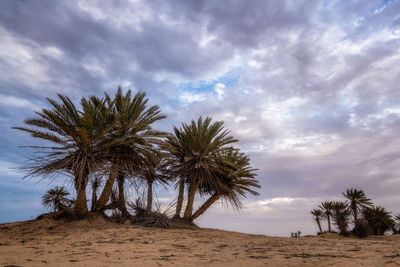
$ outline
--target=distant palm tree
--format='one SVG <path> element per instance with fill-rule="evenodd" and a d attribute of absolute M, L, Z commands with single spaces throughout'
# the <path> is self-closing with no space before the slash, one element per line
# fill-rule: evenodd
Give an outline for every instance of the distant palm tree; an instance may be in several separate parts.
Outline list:
<path fill-rule="evenodd" d="M 365 220 L 370 226 L 372 228 L 374 235 L 383 235 L 386 231 L 391 229 L 394 227 L 395 223 L 390 214 L 385 208 L 378 206 L 370 208 L 365 208 L 362 213 Z"/>
<path fill-rule="evenodd" d="M 74 185 L 77 192 L 77 196 L 75 208 L 75 212 L 77 216 L 84 216 L 88 214 L 86 193 L 86 189 L 90 175 L 105 164 L 105 151 L 107 147 L 104 141 L 104 137 L 109 131 L 112 126 L 113 120 L 111 115 L 107 110 L 104 101 L 94 97 L 87 99 L 82 97 L 81 102 L 82 111 L 78 111 L 70 99 L 66 96 L 58 95 L 62 103 L 58 103 L 51 99 L 47 99 L 51 106 L 51 109 L 44 109 L 40 112 L 36 112 L 38 117 L 25 120 L 24 123 L 32 127 L 12 127 L 16 129 L 30 133 L 33 137 L 54 143 L 50 146 L 32 147 L 40 150 L 39 153 L 35 153 L 35 157 L 27 166 L 20 168 L 29 172 L 26 176 L 50 176 L 63 171 L 72 175 L 74 179 Z"/>
<path fill-rule="evenodd" d="M 356 226 L 358 222 L 358 214 L 363 208 L 372 207 L 373 203 L 372 205 L 371 199 L 367 198 L 363 190 L 359 190 L 351 188 L 342 193 L 344 197 L 346 197 L 349 203 L 349 207 L 352 212 L 354 219 L 354 225 Z"/>
<path fill-rule="evenodd" d="M 248 156 L 236 150 L 232 149 L 231 151 L 226 151 L 222 152 L 217 155 L 217 162 L 222 166 L 228 162 L 229 163 L 226 167 L 228 168 L 228 172 L 214 174 L 220 181 L 212 184 L 207 183 L 199 185 L 200 194 L 205 195 L 211 195 L 196 212 L 192 215 L 190 219 L 193 220 L 197 218 L 201 215 L 216 201 L 221 198 L 231 204 L 235 208 L 242 208 L 242 199 L 246 197 L 246 193 L 249 193 L 253 195 L 258 195 L 258 193 L 251 188 L 261 188 L 258 182 L 255 178 L 256 174 L 255 173 L 256 169 L 250 167 L 250 160 Z"/>
<path fill-rule="evenodd" d="M 319 205 L 319 209 L 323 212 L 322 217 L 327 219 L 328 225 L 328 232 L 331 232 L 331 224 L 330 220 L 332 216 L 333 208 L 333 202 L 329 201 L 324 201 Z"/>
<path fill-rule="evenodd" d="M 394 230 L 395 234 L 400 234 L 400 214 L 398 214 L 394 216 L 394 220 L 396 221 L 395 232 Z"/>
<path fill-rule="evenodd" d="M 332 217 L 334 222 L 337 226 L 341 234 L 346 234 L 349 221 L 349 218 L 350 212 L 348 208 L 347 203 L 342 201 L 334 201 L 332 204 L 332 208 L 333 212 Z"/>
<path fill-rule="evenodd" d="M 42 205 L 48 208 L 52 207 L 54 212 L 61 210 L 60 209 L 60 205 L 62 204 L 66 206 L 68 206 L 70 202 L 71 201 L 65 197 L 69 195 L 69 193 L 63 186 L 59 187 L 57 186 L 52 189 L 49 189 L 46 193 L 42 198 Z"/>
<path fill-rule="evenodd" d="M 192 120 L 190 124 L 183 123 L 180 129 L 174 127 L 175 136 L 169 136 L 166 143 L 167 147 L 175 161 L 172 171 L 180 180 L 180 184 L 186 184 L 188 192 L 187 204 L 184 214 L 184 219 L 191 220 L 193 210 L 194 198 L 201 183 L 204 186 L 213 186 L 221 182 L 218 178 L 217 174 L 223 174 L 224 170 L 229 163 L 221 164 L 217 162 L 217 154 L 230 149 L 227 145 L 238 141 L 229 135 L 229 131 L 223 128 L 223 122 L 217 122 L 211 123 L 210 116 L 203 120 L 201 116 L 197 121 Z M 179 216 L 181 205 L 182 207 L 183 195 L 178 194 L 177 215 Z M 180 187 L 179 193 L 184 189 Z"/>
<path fill-rule="evenodd" d="M 321 234 L 322 232 L 321 222 L 320 221 L 323 214 L 323 212 L 319 209 L 315 209 L 311 211 L 311 213 L 314 217 L 314 219 L 316 222 L 319 228 Z"/>

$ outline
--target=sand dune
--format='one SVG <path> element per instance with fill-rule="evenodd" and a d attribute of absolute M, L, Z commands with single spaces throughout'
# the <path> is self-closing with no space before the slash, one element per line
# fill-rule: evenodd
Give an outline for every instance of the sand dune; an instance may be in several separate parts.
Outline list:
<path fill-rule="evenodd" d="M 139 227 L 128 224 L 114 224 L 103 220 L 64 222 L 47 219 L 42 220 L 0 224 L 0 265 L 5 266 L 162 266 L 325 266 L 400 266 L 400 236 L 372 237 L 365 239 L 346 238 L 331 234 L 320 237 L 310 236 L 299 238 L 287 238 L 245 234 L 211 229 L 156 229 Z"/>

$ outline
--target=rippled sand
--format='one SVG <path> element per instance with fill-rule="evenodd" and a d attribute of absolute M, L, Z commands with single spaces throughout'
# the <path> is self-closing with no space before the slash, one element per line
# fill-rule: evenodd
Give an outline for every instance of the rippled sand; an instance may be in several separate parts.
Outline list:
<path fill-rule="evenodd" d="M 310 236 L 299 238 L 287 238 L 245 234 L 211 229 L 169 229 L 165 230 L 139 227 L 128 224 L 114 224 L 103 220 L 66 222 L 43 219 L 42 220 L 0 224 L 0 265 L 5 266 L 161 266 L 303 266 L 400 266 L 400 236 L 372 237 L 365 239 L 346 238 L 331 234 L 320 237 Z"/>

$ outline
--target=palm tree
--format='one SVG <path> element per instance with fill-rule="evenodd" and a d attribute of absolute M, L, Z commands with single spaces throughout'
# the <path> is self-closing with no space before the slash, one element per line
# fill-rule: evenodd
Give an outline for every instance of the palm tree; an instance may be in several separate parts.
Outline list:
<path fill-rule="evenodd" d="M 52 109 L 44 109 L 40 112 L 36 112 L 38 118 L 25 119 L 24 123 L 32 127 L 12 127 L 16 129 L 30 133 L 33 137 L 54 143 L 49 146 L 32 147 L 39 150 L 27 165 L 21 169 L 29 171 L 25 177 L 40 176 L 47 177 L 61 172 L 65 172 L 73 176 L 75 188 L 77 192 L 77 196 L 75 208 L 75 212 L 77 216 L 85 216 L 88 212 L 86 196 L 86 188 L 90 174 L 96 171 L 105 164 L 105 150 L 106 146 L 104 138 L 109 131 L 113 123 L 113 119 L 111 115 L 108 111 L 103 100 L 92 97 L 88 99 L 82 98 L 81 103 L 82 111 L 78 111 L 75 106 L 69 98 L 59 94 L 60 103 L 48 98 Z"/>
<path fill-rule="evenodd" d="M 351 188 L 342 193 L 344 197 L 346 197 L 349 203 L 349 208 L 350 208 L 354 218 L 354 225 L 356 226 L 358 222 L 358 214 L 363 208 L 372 207 L 373 203 L 372 205 L 371 199 L 367 198 L 363 190 L 359 190 Z"/>
<path fill-rule="evenodd" d="M 255 173 L 256 169 L 251 168 L 249 162 L 250 160 L 248 156 L 233 149 L 230 151 L 224 151 L 217 154 L 217 164 L 221 166 L 221 170 L 226 170 L 223 166 L 225 163 L 228 171 L 220 172 L 216 173 L 215 175 L 219 182 L 211 184 L 204 183 L 200 183 L 199 188 L 200 195 L 211 195 L 203 204 L 190 218 L 192 221 L 201 215 L 214 203 L 221 198 L 229 203 L 234 207 L 238 209 L 242 207 L 242 200 L 246 197 L 246 193 L 249 193 L 253 195 L 260 195 L 251 187 L 260 188 L 259 182 L 255 179 L 256 174 Z"/>
<path fill-rule="evenodd" d="M 394 216 L 394 220 L 396 221 L 395 229 L 394 233 L 396 234 L 400 234 L 400 214 L 398 214 Z"/>
<path fill-rule="evenodd" d="M 193 208 L 194 198 L 198 189 L 200 184 L 204 186 L 213 186 L 220 181 L 217 176 L 218 173 L 223 174 L 222 164 L 217 164 L 217 154 L 230 149 L 227 145 L 238 141 L 229 135 L 229 131 L 223 128 L 223 122 L 217 122 L 211 123 L 211 118 L 207 117 L 204 121 L 201 117 L 196 121 L 192 120 L 190 124 L 183 123 L 180 129 L 174 128 L 175 137 L 170 136 L 167 141 L 168 147 L 172 156 L 175 158 L 175 166 L 172 167 L 172 172 L 182 179 L 187 186 L 188 196 L 186 208 L 184 214 L 184 219 L 191 220 Z M 177 212 L 180 205 L 180 196 L 178 196 Z"/>
<path fill-rule="evenodd" d="M 69 195 L 69 193 L 63 186 L 59 187 L 57 186 L 52 189 L 49 189 L 46 193 L 42 198 L 42 205 L 48 208 L 52 207 L 54 212 L 59 211 L 60 209 L 60 205 L 63 205 L 68 206 L 70 202 L 71 201 L 65 197 Z"/>
<path fill-rule="evenodd" d="M 314 217 L 314 219 L 316 222 L 319 228 L 321 234 L 322 232 L 322 230 L 320 221 L 323 214 L 323 212 L 319 209 L 315 209 L 311 211 L 311 213 Z"/>
<path fill-rule="evenodd" d="M 339 230 L 339 232 L 343 235 L 347 233 L 347 229 L 349 218 L 350 212 L 348 208 L 347 203 L 342 201 L 334 201 L 332 204 L 332 208 L 333 212 L 332 217 Z"/>
<path fill-rule="evenodd" d="M 161 163 L 162 159 L 165 155 L 162 153 L 153 153 L 146 154 L 146 165 L 139 173 L 137 177 L 146 182 L 147 186 L 147 204 L 146 209 L 147 213 L 151 213 L 153 204 L 153 185 L 156 181 L 162 184 L 168 184 L 169 177 L 163 173 L 165 173 L 163 164 Z"/>
<path fill-rule="evenodd" d="M 118 176 L 119 193 L 120 192 L 119 198 L 120 208 L 125 211 L 126 210 L 123 186 L 126 175 L 133 175 L 142 169 L 145 165 L 145 155 L 154 151 L 154 144 L 159 143 L 159 138 L 164 136 L 165 133 L 153 130 L 151 124 L 166 117 L 160 114 L 159 106 L 147 106 L 148 100 L 145 93 L 137 93 L 133 98 L 129 89 L 125 95 L 119 87 L 113 100 L 106 94 L 106 98 L 109 108 L 115 119 L 114 125 L 107 138 L 112 141 L 108 153 L 109 160 L 111 163 L 109 176 L 97 204 L 96 210 L 103 210 L 110 197 L 115 180 Z"/>
<path fill-rule="evenodd" d="M 328 225 L 328 232 L 331 232 L 331 226 L 330 219 L 332 215 L 333 203 L 334 202 L 328 201 L 324 201 L 319 205 L 319 209 L 321 209 L 323 213 L 323 215 L 322 217 L 327 219 Z"/>
<path fill-rule="evenodd" d="M 95 208 L 97 203 L 97 191 L 98 189 L 101 185 L 101 176 L 99 175 L 97 175 L 90 180 L 92 193 L 91 207 L 91 211 L 94 211 Z"/>
<path fill-rule="evenodd" d="M 369 208 L 365 208 L 362 212 L 364 218 L 368 224 L 372 228 L 374 235 L 383 235 L 386 231 L 391 229 L 394 227 L 395 223 L 390 214 L 386 209 L 380 206 L 376 206 L 376 207 Z"/>
<path fill-rule="evenodd" d="M 170 180 L 174 180 L 174 178 L 178 178 L 175 187 L 179 187 L 178 197 L 176 205 L 176 210 L 175 214 L 172 218 L 180 218 L 180 216 L 184 198 L 185 174 L 182 170 L 182 168 L 175 167 L 182 165 L 185 159 L 185 151 L 183 145 L 185 142 L 185 138 L 179 128 L 174 127 L 174 134 L 170 134 L 167 136 L 167 140 L 161 143 L 162 149 L 167 152 L 165 159 L 165 166 L 164 170 L 169 177 Z"/>

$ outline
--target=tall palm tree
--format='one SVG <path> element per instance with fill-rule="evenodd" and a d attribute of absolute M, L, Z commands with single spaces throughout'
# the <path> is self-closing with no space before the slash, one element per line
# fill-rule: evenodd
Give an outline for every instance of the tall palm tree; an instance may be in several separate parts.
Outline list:
<path fill-rule="evenodd" d="M 358 214 L 363 208 L 372 207 L 373 203 L 372 205 L 371 199 L 367 198 L 363 190 L 359 190 L 352 188 L 351 188 L 342 193 L 344 197 L 348 200 L 349 204 L 349 208 L 350 208 L 353 215 L 354 221 L 354 225 L 356 226 L 358 222 Z"/>
<path fill-rule="evenodd" d="M 69 193 L 63 186 L 59 187 L 57 186 L 52 189 L 49 189 L 46 193 L 42 198 L 42 205 L 46 207 L 52 207 L 54 212 L 59 211 L 60 209 L 60 205 L 63 205 L 68 206 L 70 202 L 70 200 L 66 198 L 69 194 Z"/>
<path fill-rule="evenodd" d="M 223 122 L 217 122 L 211 123 L 211 118 L 207 117 L 204 121 L 201 117 L 196 121 L 192 120 L 190 124 L 183 123 L 180 129 L 174 128 L 175 137 L 169 138 L 167 142 L 171 150 L 171 154 L 176 156 L 176 165 L 172 168 L 174 173 L 178 173 L 181 180 L 185 178 L 184 182 L 187 186 L 188 195 L 186 208 L 184 214 L 185 219 L 190 220 L 192 216 L 194 199 L 200 184 L 210 186 L 220 182 L 217 176 L 218 173 L 223 174 L 220 164 L 217 164 L 216 154 L 231 149 L 227 145 L 238 141 L 229 135 L 229 131 L 223 128 Z M 178 197 L 178 206 L 180 201 Z"/>
<path fill-rule="evenodd" d="M 184 168 L 177 168 L 177 166 L 181 166 L 185 159 L 185 153 L 184 146 L 181 144 L 185 143 L 185 138 L 182 132 L 178 128 L 174 127 L 174 134 L 167 135 L 167 139 L 161 143 L 162 150 L 166 151 L 165 166 L 164 170 L 169 177 L 170 180 L 174 180 L 174 178 L 177 178 L 177 182 L 174 187 L 178 187 L 178 197 L 176 205 L 176 210 L 175 214 L 172 218 L 180 218 L 184 198 L 185 176 L 186 174 L 181 170 Z"/>
<path fill-rule="evenodd" d="M 145 166 L 145 155 L 155 150 L 154 145 L 160 142 L 160 137 L 164 137 L 165 133 L 153 130 L 151 124 L 166 117 L 160 114 L 158 105 L 147 107 L 148 100 L 145 93 L 138 93 L 132 97 L 129 89 L 125 95 L 119 87 L 113 100 L 106 94 L 106 98 L 109 108 L 115 119 L 113 127 L 107 137 L 111 142 L 108 153 L 110 164 L 110 173 L 100 197 L 98 201 L 96 210 L 103 210 L 110 198 L 114 183 L 117 177 L 120 195 L 119 200 L 121 208 L 126 211 L 123 189 L 124 181 L 126 175 L 132 175 Z"/>
<path fill-rule="evenodd" d="M 345 234 L 347 233 L 347 229 L 349 218 L 350 211 L 349 210 L 346 202 L 340 201 L 334 201 L 332 204 L 332 208 L 333 212 L 332 217 L 334 222 L 337 226 L 341 234 Z"/>
<path fill-rule="evenodd" d="M 217 154 L 217 163 L 223 171 L 227 169 L 222 166 L 225 164 L 228 171 L 221 172 L 214 174 L 220 182 L 211 184 L 201 183 L 199 187 L 200 194 L 205 195 L 211 195 L 189 219 L 193 220 L 197 218 L 201 215 L 214 203 L 221 198 L 230 203 L 234 208 L 242 208 L 242 200 L 246 197 L 246 193 L 249 193 L 253 195 L 260 195 L 251 188 L 261 188 L 258 182 L 255 178 L 256 174 L 255 173 L 256 169 L 250 167 L 249 157 L 243 153 L 233 149 L 230 151 L 225 151 Z"/>
<path fill-rule="evenodd" d="M 327 219 L 328 225 L 328 232 L 331 232 L 331 224 L 330 220 L 332 216 L 333 204 L 333 202 L 329 201 L 324 201 L 319 205 L 319 209 L 321 209 L 323 213 L 323 215 L 322 217 Z"/>
<path fill-rule="evenodd" d="M 29 171 L 26 177 L 39 176 L 47 177 L 62 172 L 70 173 L 74 179 L 74 185 L 77 192 L 77 197 L 75 207 L 75 213 L 79 216 L 85 216 L 88 212 L 86 196 L 86 187 L 89 179 L 89 175 L 104 165 L 105 161 L 105 136 L 109 131 L 113 123 L 113 119 L 106 107 L 104 101 L 94 97 L 87 99 L 82 97 L 81 102 L 82 111 L 79 111 L 68 97 L 59 94 L 60 103 L 48 98 L 51 108 L 36 112 L 38 117 L 25 120 L 24 123 L 31 127 L 12 127 L 16 129 L 30 133 L 33 137 L 54 143 L 49 146 L 33 147 L 39 150 L 31 161 L 25 166 L 20 169 Z"/>
<path fill-rule="evenodd" d="M 368 224 L 372 228 L 374 235 L 383 235 L 386 231 L 391 229 L 394 227 L 395 223 L 390 214 L 386 209 L 380 206 L 376 206 L 376 207 L 369 208 L 365 208 L 362 212 L 363 216 L 365 220 Z"/>
<path fill-rule="evenodd" d="M 319 209 L 313 209 L 311 212 L 311 213 L 314 217 L 314 219 L 316 222 L 319 228 L 321 235 L 322 233 L 321 223 L 320 221 L 323 214 L 323 212 Z"/>

